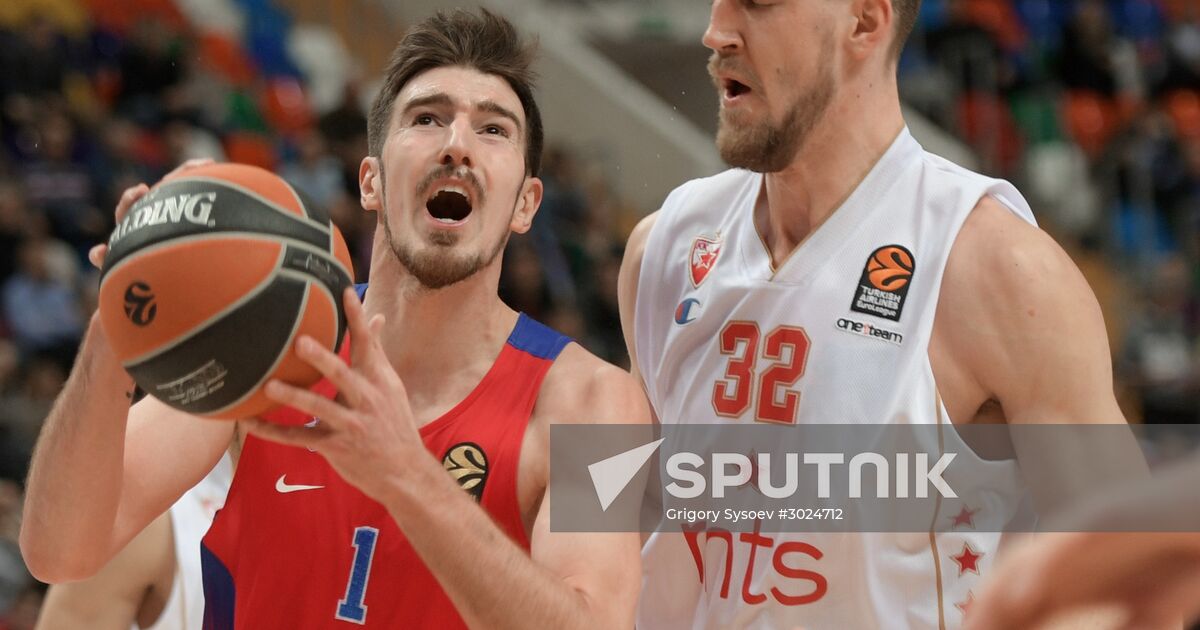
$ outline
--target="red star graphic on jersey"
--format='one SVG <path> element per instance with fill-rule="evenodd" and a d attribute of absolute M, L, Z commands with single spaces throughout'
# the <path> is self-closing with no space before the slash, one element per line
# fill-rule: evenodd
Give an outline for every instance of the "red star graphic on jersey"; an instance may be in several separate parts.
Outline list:
<path fill-rule="evenodd" d="M 952 529 L 955 529 L 961 525 L 964 525 L 973 529 L 975 528 L 973 517 L 980 509 L 971 510 L 966 506 L 964 505 L 958 515 L 950 517 L 952 520 Z"/>
<path fill-rule="evenodd" d="M 955 605 L 961 612 L 964 618 L 969 614 L 971 608 L 974 603 L 974 599 L 973 592 L 968 591 L 967 598 L 962 602 L 955 603 Z"/>
<path fill-rule="evenodd" d="M 950 557 L 959 565 L 959 577 L 969 571 L 980 575 L 978 565 L 979 561 L 985 554 L 974 550 L 969 543 L 964 543 L 962 551 L 959 555 Z"/>
<path fill-rule="evenodd" d="M 694 287 L 698 287 L 703 281 L 715 264 L 721 250 L 721 241 L 719 237 L 715 238 L 700 236 L 694 240 L 689 259 L 690 277 Z"/>

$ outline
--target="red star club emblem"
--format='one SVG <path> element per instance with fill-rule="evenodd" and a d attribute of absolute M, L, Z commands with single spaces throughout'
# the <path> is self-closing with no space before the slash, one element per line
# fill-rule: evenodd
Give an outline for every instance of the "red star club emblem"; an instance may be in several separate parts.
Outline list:
<path fill-rule="evenodd" d="M 716 264 L 722 245 L 720 238 L 713 238 L 701 236 L 694 240 L 689 259 L 690 277 L 694 287 L 698 287 Z"/>
<path fill-rule="evenodd" d="M 950 517 L 952 520 L 952 529 L 956 529 L 960 526 L 966 526 L 972 529 L 976 528 L 975 527 L 973 520 L 974 515 L 980 510 L 978 509 L 972 510 L 964 505 L 958 515 Z"/>
<path fill-rule="evenodd" d="M 985 554 L 974 550 L 969 543 L 964 543 L 963 548 L 959 555 L 950 557 L 958 564 L 960 577 L 969 571 L 978 575 L 980 574 L 978 566 L 979 561 Z"/>

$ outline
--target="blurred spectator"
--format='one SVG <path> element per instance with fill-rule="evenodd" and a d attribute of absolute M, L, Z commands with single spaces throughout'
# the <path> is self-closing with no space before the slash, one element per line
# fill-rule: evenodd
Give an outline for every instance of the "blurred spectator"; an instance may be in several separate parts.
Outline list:
<path fill-rule="evenodd" d="M 122 117 L 113 117 L 100 124 L 99 150 L 94 153 L 90 166 L 90 171 L 95 182 L 97 203 L 102 214 L 114 207 L 125 189 L 139 183 L 156 181 L 164 171 L 165 157 L 156 145 L 149 145 L 146 141 L 150 136 L 129 119 Z"/>
<path fill-rule="evenodd" d="M 18 271 L 4 283 L 0 297 L 4 317 L 12 331 L 13 339 L 25 357 L 41 352 L 50 353 L 67 366 L 73 359 L 75 347 L 81 338 L 85 323 L 76 287 L 52 277 L 48 251 L 52 243 L 44 238 L 23 242 L 18 251 Z"/>
<path fill-rule="evenodd" d="M 1191 17 L 1174 25 L 1168 34 L 1166 51 L 1167 63 L 1167 71 L 1160 84 L 1157 91 L 1163 93 L 1181 89 L 1200 90 L 1200 13 L 1193 4 Z"/>
<path fill-rule="evenodd" d="M 623 249 L 619 247 L 612 247 L 601 259 L 596 261 L 595 282 L 592 304 L 588 309 L 587 329 L 591 332 L 592 350 L 605 360 L 628 367 L 628 359 L 622 332 L 618 302 L 617 285 Z"/>
<path fill-rule="evenodd" d="M 181 42 L 171 27 L 156 16 L 150 15 L 137 20 L 118 57 L 118 61 L 121 80 L 118 107 L 141 124 L 153 124 L 159 121 L 163 113 L 162 98 L 170 90 L 178 86 L 183 80 L 183 68 Z"/>
<path fill-rule="evenodd" d="M 9 478 L 0 478 L 0 630 L 32 629 L 41 605 L 41 594 L 44 588 L 37 585 L 27 571 L 21 558 L 17 542 L 23 498 L 21 488 L 17 481 Z"/>
<path fill-rule="evenodd" d="M 1187 263 L 1180 257 L 1175 256 L 1162 261 L 1153 271 L 1143 300 L 1129 327 L 1119 363 L 1120 371 L 1132 386 L 1139 392 L 1142 404 L 1141 415 L 1146 423 L 1195 423 L 1200 417 L 1197 395 L 1200 391 L 1200 373 L 1197 362 L 1196 348 L 1187 326 L 1186 316 L 1189 296 L 1190 276 Z"/>
<path fill-rule="evenodd" d="M 58 393 L 66 382 L 67 370 L 56 357 L 49 355 L 35 355 L 26 361 L 15 389 L 10 393 L 0 392 L 0 438 L 0 478 L 22 479 L 43 421 L 47 416 Z"/>
<path fill-rule="evenodd" d="M 57 235 L 82 251 L 102 238 L 107 224 L 104 217 L 94 206 L 96 196 L 91 173 L 82 157 L 83 149 L 77 142 L 77 131 L 74 121 L 63 111 L 52 109 L 43 114 L 32 142 L 31 151 L 22 168 L 22 183 L 30 203 L 46 212 Z"/>
<path fill-rule="evenodd" d="M 999 87 L 1011 85 L 1011 75 L 999 43 L 993 34 L 976 21 L 971 13 L 969 0 L 949 0 L 947 7 L 947 20 L 945 24 L 929 32 L 926 37 L 926 45 L 929 58 L 947 72 L 958 92 L 981 90 L 993 92 Z"/>
<path fill-rule="evenodd" d="M 1112 56 L 1115 38 L 1106 8 L 1100 0 L 1083 0 L 1078 3 L 1076 13 L 1064 30 L 1059 71 L 1062 83 L 1069 88 L 1086 90 L 1110 97 L 1117 94 L 1117 81 Z"/>
<path fill-rule="evenodd" d="M 500 294 L 503 300 L 512 308 L 544 322 L 547 316 L 554 308 L 554 303 L 544 278 L 541 263 L 528 237 L 512 237 L 504 254 L 504 261 L 501 273 Z"/>
<path fill-rule="evenodd" d="M 0 284 L 17 270 L 17 248 L 23 237 L 28 216 L 25 197 L 19 186 L 15 181 L 8 179 L 0 179 Z"/>
<path fill-rule="evenodd" d="M 67 42 L 47 16 L 35 13 L 20 31 L 14 34 L 0 54 L 0 69 L 4 70 L 0 83 L 8 94 L 38 99 L 41 95 L 61 93 L 68 70 L 69 51 Z"/>
<path fill-rule="evenodd" d="M 309 130 L 298 137 L 295 158 L 287 162 L 281 171 L 281 175 L 294 186 L 321 206 L 328 209 L 343 203 L 346 193 L 338 160 L 329 154 L 323 137 L 318 130 Z"/>
<path fill-rule="evenodd" d="M 211 159 L 217 161 L 224 161 L 225 153 L 220 140 L 216 135 L 194 124 L 185 117 L 173 117 L 164 125 L 162 134 L 167 154 L 167 162 L 171 165 L 176 165 L 191 159 Z"/>

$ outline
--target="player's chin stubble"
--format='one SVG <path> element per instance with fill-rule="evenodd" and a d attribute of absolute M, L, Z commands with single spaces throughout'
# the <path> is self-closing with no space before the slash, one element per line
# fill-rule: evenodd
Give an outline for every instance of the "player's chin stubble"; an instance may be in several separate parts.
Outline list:
<path fill-rule="evenodd" d="M 429 233 L 430 245 L 422 247 L 397 239 L 391 230 L 387 212 L 383 213 L 383 226 L 390 248 L 398 262 L 426 289 L 434 290 L 444 288 L 465 280 L 491 264 L 505 247 L 508 235 L 507 231 L 486 255 L 478 253 L 472 254 L 460 253 L 453 250 L 459 239 L 457 234 L 436 230 Z"/>
<path fill-rule="evenodd" d="M 722 108 L 716 142 L 721 158 L 731 166 L 761 173 L 779 172 L 788 166 L 804 144 L 813 129 L 826 112 L 834 95 L 835 85 L 832 70 L 829 66 L 823 66 L 812 88 L 802 93 L 791 106 L 781 124 L 776 125 L 770 120 L 736 122 Z"/>

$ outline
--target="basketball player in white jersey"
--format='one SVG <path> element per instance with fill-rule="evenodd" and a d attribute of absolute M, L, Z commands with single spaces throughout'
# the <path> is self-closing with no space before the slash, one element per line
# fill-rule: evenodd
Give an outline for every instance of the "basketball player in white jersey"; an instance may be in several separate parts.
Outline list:
<path fill-rule="evenodd" d="M 65 630 L 83 628 L 94 630 L 201 630 L 203 622 L 204 601 L 200 556 L 200 542 L 225 499 L 232 476 L 231 458 L 226 454 L 211 472 L 138 535 L 96 575 L 84 581 L 59 584 L 50 587 L 37 624 L 38 630 Z"/>
<path fill-rule="evenodd" d="M 1025 199 L 1008 183 L 978 175 L 923 151 L 904 126 L 895 76 L 898 55 L 916 18 L 920 0 L 714 0 L 704 41 L 721 102 L 717 147 L 733 170 L 682 185 L 633 232 L 628 245 L 619 288 L 623 326 L 632 360 L 661 423 L 880 423 L 1124 423 L 1112 391 L 1111 362 L 1100 308 L 1082 276 L 1063 251 L 1037 227 Z M 651 535 L 645 546 L 638 629 L 719 628 L 891 629 L 960 627 L 999 547 L 1000 531 L 1026 499 L 1016 461 L 984 461 L 968 451 L 966 488 L 954 485 L 962 501 L 942 507 L 942 533 L 894 534 Z M 1096 457 L 1094 470 L 1079 469 L 1077 457 L 1041 463 L 1033 499 L 1040 508 L 1088 478 L 1096 482 L 1115 475 Z M 1031 446 L 1017 441 L 1017 459 L 1027 461 Z"/>

